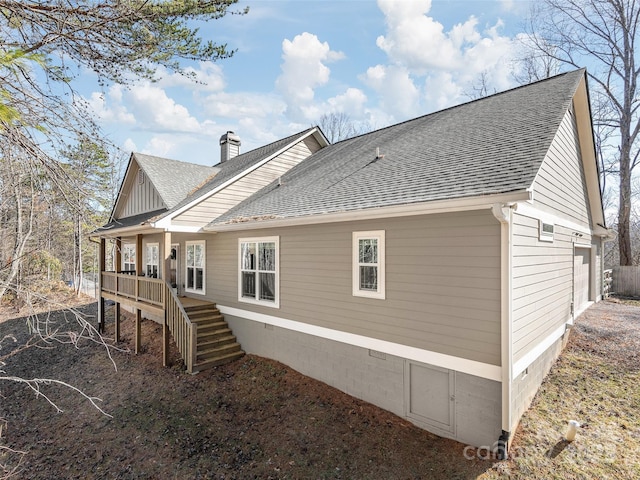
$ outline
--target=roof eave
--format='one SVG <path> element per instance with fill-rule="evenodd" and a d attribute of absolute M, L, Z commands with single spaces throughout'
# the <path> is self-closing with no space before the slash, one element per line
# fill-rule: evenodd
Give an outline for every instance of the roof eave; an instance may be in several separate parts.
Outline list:
<path fill-rule="evenodd" d="M 487 209 L 491 208 L 495 203 L 510 203 L 531 200 L 531 193 L 528 189 L 505 193 L 493 194 L 399 205 L 338 212 L 334 212 L 285 218 L 274 218 L 215 225 L 206 225 L 202 230 L 206 232 L 217 232 L 251 230 L 259 229 L 341 222 L 420 215 Z"/>

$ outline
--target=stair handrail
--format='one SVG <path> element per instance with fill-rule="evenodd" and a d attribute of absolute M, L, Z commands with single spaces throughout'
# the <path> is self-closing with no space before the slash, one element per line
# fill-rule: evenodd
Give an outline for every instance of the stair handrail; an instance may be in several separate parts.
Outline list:
<path fill-rule="evenodd" d="M 192 322 L 174 290 L 169 283 L 165 279 L 165 304 L 164 308 L 165 314 L 165 325 L 169 330 L 179 351 L 189 373 L 192 373 L 196 358 L 197 350 L 197 326 Z"/>

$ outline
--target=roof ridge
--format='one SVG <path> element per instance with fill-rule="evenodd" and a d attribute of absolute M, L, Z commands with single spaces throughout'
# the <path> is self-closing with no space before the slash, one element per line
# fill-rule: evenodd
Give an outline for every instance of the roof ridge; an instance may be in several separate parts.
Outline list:
<path fill-rule="evenodd" d="M 555 80 L 566 75 L 575 74 L 586 71 L 585 66 L 577 69 L 566 72 L 564 72 L 526 84 L 518 85 L 514 87 L 482 97 L 469 100 L 465 102 L 450 106 L 409 119 L 399 122 L 368 132 L 363 133 L 356 136 L 341 140 L 332 145 L 336 145 L 346 141 L 366 136 L 371 134 L 400 126 L 400 125 L 412 123 L 431 116 L 480 102 L 513 92 L 523 88 L 529 87 L 549 81 Z"/>

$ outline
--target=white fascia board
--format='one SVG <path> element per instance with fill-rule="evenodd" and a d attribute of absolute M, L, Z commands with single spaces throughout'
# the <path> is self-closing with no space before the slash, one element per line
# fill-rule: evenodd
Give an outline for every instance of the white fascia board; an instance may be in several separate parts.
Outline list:
<path fill-rule="evenodd" d="M 287 329 L 293 331 L 376 351 L 419 362 L 480 377 L 498 382 L 502 380 L 500 366 L 490 364 L 400 344 L 305 323 L 227 306 L 218 305 L 219 310 L 225 315 L 229 315 Z"/>
<path fill-rule="evenodd" d="M 195 226 L 190 226 L 182 225 L 184 226 L 176 225 L 171 225 L 165 229 L 163 230 L 165 231 L 173 233 L 201 233 L 202 231 L 201 227 Z"/>
<path fill-rule="evenodd" d="M 596 235 L 595 230 L 593 233 L 588 227 L 548 212 L 542 210 L 529 203 L 517 203 L 516 213 L 528 217 L 557 225 L 562 226 L 580 233 L 588 235 Z"/>
<path fill-rule="evenodd" d="M 523 190 L 504 194 L 486 195 L 463 198 L 384 207 L 375 207 L 367 209 L 343 212 L 328 213 L 287 218 L 279 218 L 264 220 L 233 223 L 202 227 L 203 231 L 212 232 L 235 231 L 304 225 L 354 221 L 431 214 L 488 209 L 492 208 L 495 203 L 511 203 L 530 199 L 530 191 Z"/>
<path fill-rule="evenodd" d="M 164 217 L 153 224 L 155 228 L 171 229 L 171 220 L 176 216 L 191 208 L 202 201 L 212 196 L 243 177 L 259 168 L 292 147 L 292 146 L 316 132 L 316 127 L 303 135 L 298 137 L 271 155 L 256 163 L 241 172 L 214 189 L 199 197 L 175 211 L 168 214 Z"/>

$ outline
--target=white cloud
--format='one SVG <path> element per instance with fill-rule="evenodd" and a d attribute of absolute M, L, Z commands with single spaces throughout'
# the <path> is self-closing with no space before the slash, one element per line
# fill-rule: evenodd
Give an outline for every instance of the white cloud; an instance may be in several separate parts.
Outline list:
<path fill-rule="evenodd" d="M 291 40 L 285 39 L 282 44 L 283 51 L 281 68 L 282 72 L 276 81 L 276 86 L 282 94 L 287 105 L 287 113 L 294 121 L 304 121 L 316 118 L 318 113 L 318 107 L 313 105 L 315 97 L 315 89 L 328 83 L 330 75 L 330 70 L 325 64 L 344 58 L 344 53 L 332 51 L 327 42 L 321 42 L 316 35 L 305 32 Z"/>
<path fill-rule="evenodd" d="M 138 150 L 137 146 L 134 140 L 130 138 L 128 138 L 123 142 L 122 147 L 122 149 L 126 152 L 137 152 Z"/>
<path fill-rule="evenodd" d="M 347 114 L 351 117 L 360 117 L 364 114 L 367 101 L 367 97 L 362 90 L 355 88 L 348 88 L 345 93 L 337 95 L 327 100 L 327 107 L 325 110 L 332 112 L 342 112 Z"/>
<path fill-rule="evenodd" d="M 203 107 L 209 114 L 221 117 L 225 117 L 235 119 L 240 119 L 245 117 L 254 118 L 264 118 L 283 115 L 286 109 L 286 105 L 280 97 L 272 94 L 261 94 L 250 92 L 229 93 L 225 92 L 220 92 L 206 97 L 203 102 Z"/>
<path fill-rule="evenodd" d="M 90 107 L 101 121 L 106 124 L 133 125 L 136 123 L 134 115 L 128 111 L 126 107 L 121 104 L 122 98 L 122 87 L 118 85 L 109 88 L 106 93 L 96 92 L 92 93 L 87 101 Z"/>
<path fill-rule="evenodd" d="M 489 83 L 489 94 L 514 86 L 509 73 L 516 43 L 511 38 L 500 34 L 505 24 L 500 20 L 482 30 L 476 17 L 471 15 L 465 20 L 446 30 L 444 25 L 429 15 L 432 4 L 431 0 L 378 0 L 378 6 L 385 16 L 386 32 L 377 38 L 376 44 L 387 55 L 388 64 L 370 67 L 361 79 L 378 93 L 379 109 L 392 114 L 397 121 L 453 105 L 469 99 L 467 95 L 482 75 Z"/>
<path fill-rule="evenodd" d="M 472 17 L 464 24 L 456 25 L 451 33 L 446 33 L 442 24 L 427 16 L 431 6 L 431 0 L 409 1 L 378 0 L 378 4 L 385 16 L 387 27 L 387 34 L 378 37 L 376 43 L 388 56 L 393 63 L 405 66 L 411 70 L 423 72 L 430 68 L 459 68 L 461 61 L 461 54 L 460 49 L 463 44 L 477 37 L 475 30 L 476 19 Z"/>
<path fill-rule="evenodd" d="M 216 92 L 221 91 L 225 88 L 226 84 L 222 67 L 212 62 L 206 61 L 200 61 L 197 68 L 189 66 L 184 69 L 185 75 L 177 73 L 170 73 L 163 67 L 159 67 L 157 73 L 159 79 L 156 85 L 167 88 L 172 87 L 182 87 L 193 92 Z"/>
<path fill-rule="evenodd" d="M 362 78 L 363 81 L 378 93 L 380 100 L 380 108 L 399 121 L 419 114 L 420 104 L 419 100 L 420 92 L 414 83 L 407 69 L 401 66 L 391 65 L 389 66 L 377 65 L 374 67 L 370 67 Z"/>
<path fill-rule="evenodd" d="M 156 131 L 199 132 L 201 128 L 198 120 L 191 115 L 186 107 L 177 103 L 173 99 L 168 96 L 164 90 L 160 88 L 147 83 L 142 85 L 137 85 L 131 88 L 125 95 L 130 108 L 136 112 L 137 123 L 141 128 Z"/>

